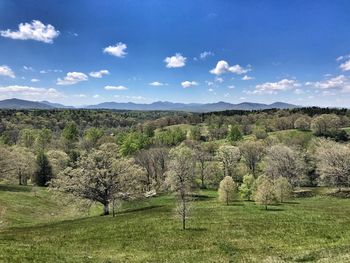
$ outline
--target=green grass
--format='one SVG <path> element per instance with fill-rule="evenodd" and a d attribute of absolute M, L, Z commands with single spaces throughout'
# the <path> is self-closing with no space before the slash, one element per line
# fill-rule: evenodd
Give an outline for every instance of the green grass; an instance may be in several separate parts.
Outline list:
<path fill-rule="evenodd" d="M 267 211 L 251 202 L 235 202 L 229 206 L 217 203 L 216 192 L 204 190 L 193 204 L 192 215 L 188 222 L 188 230 L 181 230 L 181 224 L 174 215 L 174 201 L 172 196 L 167 195 L 143 201 L 126 204 L 115 218 L 98 216 L 79 218 L 69 213 L 60 212 L 61 216 L 51 220 L 45 215 L 61 207 L 57 201 L 51 200 L 50 195 L 46 190 L 40 189 L 40 198 L 27 191 L 11 191 L 17 187 L 2 187 L 0 191 L 0 204 L 7 206 L 7 211 L 11 211 L 8 225 L 0 231 L 0 262 L 350 262 L 350 200 L 319 196 L 311 198 L 295 199 L 282 205 L 272 207 Z M 19 224 L 16 216 L 22 218 Z M 19 203 L 27 202 L 19 208 Z"/>

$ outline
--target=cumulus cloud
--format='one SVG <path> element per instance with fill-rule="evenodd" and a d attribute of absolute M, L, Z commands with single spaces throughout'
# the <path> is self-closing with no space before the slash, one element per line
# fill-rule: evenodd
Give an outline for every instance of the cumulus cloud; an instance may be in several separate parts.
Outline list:
<path fill-rule="evenodd" d="M 346 61 L 339 66 L 341 70 L 346 71 L 350 71 L 350 60 L 348 60 Z"/>
<path fill-rule="evenodd" d="M 244 68 L 237 64 L 232 66 L 229 65 L 227 61 L 221 60 L 222 61 L 218 61 L 216 67 L 211 70 L 210 69 L 210 73 L 217 75 L 221 75 L 222 74 L 231 72 L 232 73 L 240 75 L 248 72 L 251 71 L 251 67 L 249 66 L 246 68 Z"/>
<path fill-rule="evenodd" d="M 168 57 L 165 58 L 164 61 L 166 63 L 166 67 L 169 68 L 177 68 L 185 66 L 187 58 L 183 56 L 179 53 L 176 53 L 174 56 Z"/>
<path fill-rule="evenodd" d="M 220 77 L 216 77 L 215 80 L 215 81 L 220 83 L 224 82 L 224 79 Z"/>
<path fill-rule="evenodd" d="M 109 46 L 103 49 L 103 53 L 105 53 L 114 56 L 122 58 L 126 56 L 127 55 L 126 48 L 127 50 L 127 45 L 121 42 L 120 42 L 113 46 Z"/>
<path fill-rule="evenodd" d="M 349 92 L 350 90 L 350 79 L 343 75 L 341 75 L 321 81 L 313 82 L 306 82 L 305 84 L 306 86 L 310 86 L 321 90 L 338 90 L 344 92 Z"/>
<path fill-rule="evenodd" d="M 199 84 L 195 81 L 185 81 L 181 83 L 182 87 L 184 88 L 188 88 L 192 86 L 196 86 Z"/>
<path fill-rule="evenodd" d="M 49 98 L 56 98 L 63 97 L 64 95 L 56 90 L 57 89 L 49 88 L 40 88 L 27 86 L 13 85 L 12 86 L 0 87 L 0 97 L 3 98 L 13 98 L 13 97 L 25 99 L 36 100 L 45 100 Z"/>
<path fill-rule="evenodd" d="M 100 96 L 99 94 L 95 94 L 94 96 L 93 94 L 93 98 L 97 99 L 101 97 Z"/>
<path fill-rule="evenodd" d="M 1 36 L 8 38 L 19 40 L 31 40 L 40 41 L 46 43 L 53 43 L 53 39 L 54 39 L 59 36 L 60 32 L 54 28 L 55 27 L 49 24 L 45 25 L 41 21 L 37 20 L 34 20 L 30 23 L 23 23 L 19 24 L 18 29 L 17 31 L 12 31 L 9 29 L 0 31 Z"/>
<path fill-rule="evenodd" d="M 39 82 L 41 80 L 34 78 L 30 80 L 32 81 L 30 82 Z"/>
<path fill-rule="evenodd" d="M 129 89 L 126 87 L 121 85 L 117 86 L 113 86 L 107 85 L 109 86 L 105 86 L 104 89 L 107 90 L 116 90 L 118 91 L 125 90 Z"/>
<path fill-rule="evenodd" d="M 283 79 L 277 82 L 267 82 L 262 84 L 256 85 L 255 89 L 253 92 L 249 92 L 249 91 L 246 93 L 254 93 L 252 94 L 261 93 L 265 93 L 274 94 L 278 92 L 279 91 L 284 91 L 300 87 L 301 86 L 296 80 L 288 79 Z"/>
<path fill-rule="evenodd" d="M 167 83 L 163 83 L 158 81 L 155 81 L 148 84 L 151 86 L 162 86 L 167 85 Z"/>
<path fill-rule="evenodd" d="M 229 89 L 235 89 L 235 86 L 233 85 L 228 86 Z"/>
<path fill-rule="evenodd" d="M 107 70 L 102 70 L 98 71 L 94 71 L 89 73 L 90 76 L 94 78 L 101 78 L 105 75 L 109 75 L 109 71 Z"/>
<path fill-rule="evenodd" d="M 57 81 L 57 85 L 72 85 L 82 81 L 86 81 L 88 80 L 88 76 L 86 74 L 79 72 L 68 72 L 66 76 L 62 79 L 58 78 Z"/>
<path fill-rule="evenodd" d="M 0 76 L 6 76 L 11 78 L 15 78 L 15 75 L 11 68 L 6 65 L 2 65 L 1 67 L 0 65 Z"/>

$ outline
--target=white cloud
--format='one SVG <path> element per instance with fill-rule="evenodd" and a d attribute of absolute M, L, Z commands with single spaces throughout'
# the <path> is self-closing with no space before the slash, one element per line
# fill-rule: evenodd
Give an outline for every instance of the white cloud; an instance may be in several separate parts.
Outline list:
<path fill-rule="evenodd" d="M 54 70 L 50 69 L 46 69 L 48 70 L 40 70 L 39 73 L 44 74 L 52 72 L 56 73 L 60 73 L 64 71 L 57 69 L 52 69 Z"/>
<path fill-rule="evenodd" d="M 45 100 L 49 98 L 55 98 L 64 97 L 64 95 L 56 90 L 57 89 L 49 88 L 40 88 L 27 86 L 13 85 L 12 86 L 0 87 L 0 97 L 3 98 L 13 98 L 13 97 L 25 99 L 36 100 Z"/>
<path fill-rule="evenodd" d="M 100 98 L 100 95 L 99 94 L 95 94 L 94 96 L 93 94 L 93 98 L 98 99 L 96 98 Z"/>
<path fill-rule="evenodd" d="M 300 84 L 295 80 L 285 79 L 283 79 L 277 82 L 267 82 L 262 84 L 256 85 L 255 90 L 256 91 L 250 92 L 248 90 L 247 94 L 249 94 L 254 93 L 252 94 L 261 93 L 265 93 L 274 94 L 278 92 L 279 91 L 283 91 L 300 87 Z"/>
<path fill-rule="evenodd" d="M 242 80 L 246 80 L 244 81 L 254 79 L 253 77 L 246 75 L 242 77 Z"/>
<path fill-rule="evenodd" d="M 229 93 L 225 93 L 224 96 L 225 97 L 229 97 L 231 95 Z"/>
<path fill-rule="evenodd" d="M 224 82 L 224 79 L 220 77 L 216 77 L 215 80 L 215 81 L 220 83 Z"/>
<path fill-rule="evenodd" d="M 314 82 L 306 82 L 305 85 L 307 86 L 311 86 L 318 89 L 323 90 L 338 90 L 344 92 L 349 92 L 350 90 L 350 79 L 343 75 L 339 75 L 339 76 L 328 79 L 322 81 Z"/>
<path fill-rule="evenodd" d="M 30 82 L 39 82 L 41 80 L 34 78 L 30 80 L 32 81 Z"/>
<path fill-rule="evenodd" d="M 127 45 L 121 42 L 120 42 L 113 46 L 109 46 L 103 49 L 103 53 L 106 53 L 113 56 L 119 57 L 121 58 L 126 56 L 127 54 L 127 52 L 125 50 L 127 49 Z"/>
<path fill-rule="evenodd" d="M 233 85 L 228 86 L 229 89 L 235 89 L 235 86 Z"/>
<path fill-rule="evenodd" d="M 214 82 L 210 81 L 205 81 L 208 86 L 213 86 L 214 84 Z"/>
<path fill-rule="evenodd" d="M 98 71 L 94 71 L 89 73 L 90 76 L 94 78 L 101 78 L 105 75 L 109 75 L 109 71 L 107 70 L 102 70 Z"/>
<path fill-rule="evenodd" d="M 34 71 L 34 68 L 33 68 L 29 66 L 25 66 L 24 64 L 23 69 L 29 71 Z"/>
<path fill-rule="evenodd" d="M 215 90 L 211 88 L 208 89 L 209 92 L 213 92 Z"/>
<path fill-rule="evenodd" d="M 2 65 L 1 67 L 0 65 L 0 76 L 6 76 L 11 78 L 15 78 L 15 75 L 11 68 L 6 65 Z"/>
<path fill-rule="evenodd" d="M 1 31 L 0 32 L 1 36 L 13 39 L 24 40 L 33 40 L 40 41 L 46 43 L 53 43 L 53 39 L 57 37 L 60 33 L 59 31 L 55 29 L 53 25 L 48 24 L 46 25 L 41 22 L 42 21 L 36 20 L 34 20 L 30 23 L 23 23 L 19 24 L 18 29 L 18 31 L 12 31 L 9 29 Z"/>
<path fill-rule="evenodd" d="M 169 68 L 177 68 L 185 66 L 187 58 L 183 56 L 179 53 L 176 53 L 174 56 L 168 57 L 165 58 L 164 61 L 166 63 L 166 67 Z"/>
<path fill-rule="evenodd" d="M 302 94 L 305 92 L 301 89 L 298 88 L 294 90 L 294 93 L 298 95 Z"/>
<path fill-rule="evenodd" d="M 201 53 L 200 54 L 200 59 L 204 60 L 205 59 L 209 56 L 214 56 L 214 53 L 210 51 L 205 51 Z"/>
<path fill-rule="evenodd" d="M 104 89 L 107 90 L 116 90 L 120 91 L 123 90 L 127 90 L 128 88 L 124 86 L 120 85 L 121 86 L 113 86 L 107 85 L 109 86 L 105 86 Z"/>
<path fill-rule="evenodd" d="M 350 71 L 350 60 L 348 60 L 346 61 L 339 66 L 341 70 L 342 69 L 344 71 Z"/>
<path fill-rule="evenodd" d="M 250 68 L 249 64 L 247 68 L 244 68 L 237 64 L 232 66 L 229 65 L 226 61 L 222 60 L 220 61 L 218 61 L 216 66 L 214 69 L 210 70 L 210 73 L 217 75 L 219 75 L 230 72 L 233 73 L 240 75 L 248 72 L 251 71 L 251 66 Z"/>
<path fill-rule="evenodd" d="M 182 87 L 184 88 L 188 88 L 192 86 L 196 86 L 199 84 L 195 81 L 183 81 L 185 82 L 181 82 Z"/>
<path fill-rule="evenodd" d="M 86 81 L 88 80 L 88 76 L 86 74 L 79 72 L 68 72 L 66 76 L 62 79 L 58 78 L 57 81 L 57 85 L 72 85 L 82 81 Z"/>
<path fill-rule="evenodd" d="M 154 82 L 149 83 L 149 85 L 154 86 L 162 86 L 167 85 L 167 83 L 163 83 L 158 81 L 154 81 Z"/>

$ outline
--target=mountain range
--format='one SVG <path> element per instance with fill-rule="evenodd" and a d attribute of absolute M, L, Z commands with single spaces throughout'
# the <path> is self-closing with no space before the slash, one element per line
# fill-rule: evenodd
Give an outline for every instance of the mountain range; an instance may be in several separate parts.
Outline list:
<path fill-rule="evenodd" d="M 62 104 L 47 102 L 49 101 L 31 101 L 18 99 L 14 98 L 15 99 L 8 99 L 0 101 L 0 109 L 70 109 L 68 108 L 101 109 L 126 110 L 153 111 L 177 111 L 200 112 L 206 112 L 230 110 L 259 110 L 276 108 L 281 109 L 295 108 L 299 106 L 282 102 L 277 102 L 269 104 L 246 102 L 235 104 L 226 102 L 208 103 L 200 104 L 202 103 L 176 103 L 164 101 L 159 101 L 148 104 L 141 104 L 130 102 L 125 103 L 115 102 L 106 102 L 94 105 L 90 105 L 79 107 L 67 106 Z"/>

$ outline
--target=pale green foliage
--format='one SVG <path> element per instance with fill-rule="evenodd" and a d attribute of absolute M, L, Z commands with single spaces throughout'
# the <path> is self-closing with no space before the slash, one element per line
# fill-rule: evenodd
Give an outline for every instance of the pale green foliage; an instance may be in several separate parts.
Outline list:
<path fill-rule="evenodd" d="M 280 177 L 274 181 L 274 187 L 277 200 L 282 203 L 283 202 L 287 199 L 291 197 L 293 189 L 292 185 L 291 185 L 285 177 Z"/>
<path fill-rule="evenodd" d="M 237 188 L 235 183 L 232 178 L 233 177 L 227 176 L 225 176 L 223 180 L 220 183 L 218 191 L 219 199 L 220 202 L 225 202 L 228 206 L 229 202 L 233 201 L 236 196 L 236 190 Z"/>
<path fill-rule="evenodd" d="M 243 178 L 243 182 L 239 188 L 239 190 L 240 194 L 243 199 L 251 200 L 253 192 L 253 187 L 255 180 L 254 176 L 250 174 L 246 174 Z"/>
<path fill-rule="evenodd" d="M 264 144 L 259 141 L 246 141 L 242 143 L 241 143 L 239 147 L 243 158 L 243 161 L 251 172 L 251 173 L 256 174 L 257 168 L 258 163 L 260 162 L 264 154 Z"/>
<path fill-rule="evenodd" d="M 342 187 L 349 186 L 350 180 L 350 149 L 349 145 L 340 144 L 332 141 L 326 140 L 321 140 L 315 150 L 314 156 L 317 162 L 317 170 L 320 175 L 320 179 L 323 184 L 329 185 L 340 188 Z"/>
<path fill-rule="evenodd" d="M 333 132 L 339 128 L 341 123 L 340 119 L 337 115 L 333 114 L 323 114 L 314 118 L 313 119 L 311 123 L 311 129 L 315 135 L 327 135 L 331 132 Z"/>
<path fill-rule="evenodd" d="M 50 164 L 52 168 L 53 177 L 55 177 L 62 171 L 67 167 L 69 161 L 69 157 L 65 152 L 58 150 L 51 150 L 46 153 L 46 154 Z"/>
<path fill-rule="evenodd" d="M 27 180 L 33 175 L 35 168 L 35 157 L 33 153 L 27 148 L 23 147 L 15 146 L 11 148 L 10 156 L 9 154 L 8 159 L 8 167 L 11 167 L 12 173 L 8 173 L 8 175 L 14 174 L 14 177 L 17 177 L 18 181 L 20 185 L 25 185 L 27 184 Z M 15 178 L 9 178 L 12 180 Z"/>
<path fill-rule="evenodd" d="M 128 199 L 136 197 L 142 193 L 143 189 L 142 183 L 144 174 L 143 170 L 130 159 L 117 158 L 117 147 L 113 144 L 104 144 L 98 149 L 92 151 L 84 155 L 78 160 L 76 168 L 67 167 L 57 178 L 52 181 L 52 186 L 56 189 L 68 192 L 79 197 L 85 198 L 100 203 L 104 205 L 104 214 L 109 214 L 109 205 L 111 201 L 122 199 Z"/>
<path fill-rule="evenodd" d="M 296 185 L 302 176 L 304 172 L 304 165 L 303 161 L 298 152 L 282 144 L 278 144 L 271 147 L 267 150 L 267 154 L 265 160 L 265 174 L 271 178 L 272 180 L 276 179 L 281 176 L 286 177 L 292 185 Z"/>
<path fill-rule="evenodd" d="M 276 198 L 274 186 L 272 180 L 266 176 L 260 176 L 256 181 L 254 187 L 254 192 L 253 194 L 254 200 L 257 204 L 264 205 L 266 210 L 268 205 L 274 204 L 276 202 Z"/>
<path fill-rule="evenodd" d="M 52 138 L 52 131 L 46 128 L 45 128 L 41 130 L 40 129 L 39 133 L 36 138 L 35 145 L 37 150 L 40 151 L 44 151 L 47 149 L 51 142 Z"/>
<path fill-rule="evenodd" d="M 35 130 L 29 129 L 21 129 L 19 137 L 20 135 L 19 141 L 22 146 L 29 148 L 33 147 L 37 136 Z"/>
<path fill-rule="evenodd" d="M 310 130 L 311 120 L 312 119 L 308 116 L 303 116 L 299 117 L 299 118 L 295 120 L 294 124 L 294 128 L 304 131 Z"/>
<path fill-rule="evenodd" d="M 182 145 L 174 148 L 170 151 L 170 159 L 169 168 L 166 180 L 171 190 L 175 191 L 177 198 L 177 214 L 181 217 L 182 221 L 182 228 L 185 229 L 186 227 L 186 219 L 189 214 L 189 204 L 190 198 L 191 188 L 194 182 L 194 178 L 195 160 L 193 151 L 189 148 Z"/>
<path fill-rule="evenodd" d="M 241 155 L 239 148 L 235 146 L 227 145 L 223 145 L 218 149 L 217 153 L 217 157 L 218 159 L 223 165 L 224 176 L 231 176 L 231 178 L 234 174 L 234 170 L 238 163 L 240 159 Z"/>

